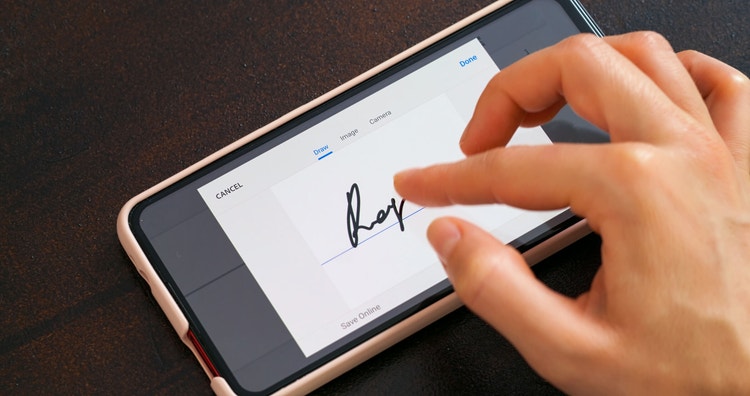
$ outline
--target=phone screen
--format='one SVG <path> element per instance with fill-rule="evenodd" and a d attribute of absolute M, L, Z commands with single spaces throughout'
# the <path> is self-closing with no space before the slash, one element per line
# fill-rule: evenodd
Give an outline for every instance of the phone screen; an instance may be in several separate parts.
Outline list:
<path fill-rule="evenodd" d="M 568 210 L 526 211 L 504 205 L 459 206 L 444 208 L 423 208 L 401 199 L 392 188 L 392 177 L 398 170 L 461 159 L 458 140 L 486 83 L 505 66 L 528 54 L 581 31 L 598 32 L 569 2 L 548 0 L 516 1 L 344 93 L 298 117 L 138 204 L 130 214 L 130 226 L 153 265 L 188 317 L 192 329 L 218 369 L 237 392 L 266 392 L 279 388 L 451 292 L 447 277 L 425 237 L 427 225 L 436 217 L 449 214 L 466 218 L 520 249 L 527 249 L 576 220 Z M 541 127 L 519 129 L 509 144 L 550 144 L 561 141 L 606 142 L 608 136 L 565 109 L 551 122 Z"/>

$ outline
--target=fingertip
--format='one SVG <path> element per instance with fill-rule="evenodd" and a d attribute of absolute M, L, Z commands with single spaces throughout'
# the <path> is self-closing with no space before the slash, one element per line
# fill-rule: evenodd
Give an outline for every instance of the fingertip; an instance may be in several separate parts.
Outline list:
<path fill-rule="evenodd" d="M 418 168 L 411 168 L 400 171 L 393 176 L 393 184 L 394 188 L 399 195 L 405 196 L 407 192 L 407 188 L 406 188 L 409 184 L 409 180 L 411 180 L 418 171 Z"/>
<path fill-rule="evenodd" d="M 403 177 L 407 177 L 408 171 L 409 170 L 405 170 L 395 173 L 393 176 L 392 181 L 394 188 L 398 191 L 400 186 L 403 184 Z"/>

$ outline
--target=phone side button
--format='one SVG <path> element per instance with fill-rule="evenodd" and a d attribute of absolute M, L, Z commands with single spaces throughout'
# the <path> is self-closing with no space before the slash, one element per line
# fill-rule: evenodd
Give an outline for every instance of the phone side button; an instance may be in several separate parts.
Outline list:
<path fill-rule="evenodd" d="M 145 271 L 141 268 L 139 266 L 130 254 L 127 254 L 127 255 L 131 262 L 135 267 L 141 278 L 150 286 L 150 282 L 148 276 L 147 276 Z"/>
<path fill-rule="evenodd" d="M 143 279 L 146 283 L 150 285 L 150 282 L 148 277 L 145 272 L 140 268 L 137 267 L 137 270 L 139 274 Z"/>

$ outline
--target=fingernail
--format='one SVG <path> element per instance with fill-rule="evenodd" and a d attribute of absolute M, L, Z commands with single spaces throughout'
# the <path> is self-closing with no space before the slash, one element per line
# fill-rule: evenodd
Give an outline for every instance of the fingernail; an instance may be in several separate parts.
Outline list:
<path fill-rule="evenodd" d="M 398 178 L 399 179 L 408 177 L 413 174 L 419 169 L 417 168 L 410 168 L 397 172 L 394 176 L 394 180 Z"/>
<path fill-rule="evenodd" d="M 466 142 L 465 138 L 468 130 L 470 130 L 472 123 L 473 119 L 474 118 L 470 119 L 463 131 L 460 138 L 459 142 L 459 146 L 463 149 Z"/>
<path fill-rule="evenodd" d="M 465 144 L 465 138 L 466 128 L 463 133 L 462 133 L 458 143 L 460 148 L 463 149 Z"/>

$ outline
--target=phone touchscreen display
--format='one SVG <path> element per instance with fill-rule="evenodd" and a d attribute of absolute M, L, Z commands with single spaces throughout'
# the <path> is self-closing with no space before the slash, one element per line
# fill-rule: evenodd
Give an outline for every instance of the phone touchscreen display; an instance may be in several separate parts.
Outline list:
<path fill-rule="evenodd" d="M 190 318 L 191 325 L 220 371 L 235 387 L 252 392 L 272 389 L 321 364 L 451 291 L 444 270 L 425 238 L 426 228 L 434 218 L 445 215 L 459 216 L 480 225 L 501 240 L 523 249 L 572 221 L 570 211 L 526 211 L 504 205 L 459 206 L 427 209 L 401 199 L 392 187 L 392 176 L 400 170 L 464 158 L 457 144 L 477 100 L 488 81 L 505 66 L 531 52 L 554 43 L 567 36 L 592 29 L 554 0 L 521 2 L 504 9 L 430 47 L 414 57 L 246 145 L 220 161 L 139 204 L 131 215 L 131 225 L 154 265 Z M 540 127 L 519 129 L 509 144 L 542 145 L 560 141 L 603 142 L 607 136 L 564 109 L 556 119 Z"/>

